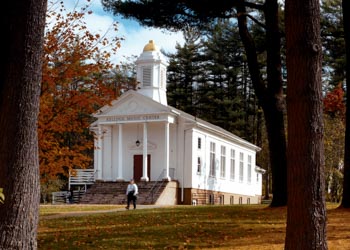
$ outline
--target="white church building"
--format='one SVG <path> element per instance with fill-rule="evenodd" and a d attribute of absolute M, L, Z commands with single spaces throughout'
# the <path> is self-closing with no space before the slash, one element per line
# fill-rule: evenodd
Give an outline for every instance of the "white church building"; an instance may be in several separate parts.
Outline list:
<path fill-rule="evenodd" d="M 245 140 L 223 129 L 175 108 L 167 105 L 166 88 L 166 78 L 167 62 L 158 48 L 151 39 L 145 47 L 136 62 L 138 89 L 127 91 L 109 105 L 104 106 L 93 115 L 97 119 L 90 127 L 95 134 L 94 169 L 96 173 L 96 181 L 115 182 L 127 181 L 134 177 L 136 182 L 144 182 L 162 180 L 176 183 L 177 192 L 176 199 L 176 204 L 253 204 L 260 203 L 262 191 L 262 175 L 265 171 L 256 165 L 256 154 L 260 148 Z"/>

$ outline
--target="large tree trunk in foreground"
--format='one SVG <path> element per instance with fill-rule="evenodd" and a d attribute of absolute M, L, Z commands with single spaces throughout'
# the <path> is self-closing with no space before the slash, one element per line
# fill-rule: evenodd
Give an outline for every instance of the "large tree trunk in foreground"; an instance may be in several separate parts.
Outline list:
<path fill-rule="evenodd" d="M 285 250 L 297 250 L 327 249 L 326 229 L 325 186 L 324 181 L 323 114 L 321 85 L 322 49 L 320 38 L 320 8 L 318 0 L 286 0 L 285 18 L 286 22 L 286 32 L 288 84 L 287 95 L 288 129 L 288 148 L 287 152 L 288 166 L 288 205 L 286 239 Z"/>
<path fill-rule="evenodd" d="M 266 0 L 264 12 L 266 23 L 267 64 L 267 79 L 268 85 L 266 91 L 265 109 L 269 111 L 265 113 L 266 125 L 268 132 L 268 136 L 270 151 L 270 156 L 272 175 L 272 188 L 273 198 L 271 204 L 272 207 L 283 206 L 287 205 L 287 170 L 286 147 L 286 139 L 284 121 L 284 111 L 285 109 L 283 91 L 283 87 L 281 71 L 281 56 L 280 52 L 281 44 L 281 33 L 279 29 L 279 24 L 278 5 L 277 0 Z"/>
<path fill-rule="evenodd" d="M 36 236 L 39 213 L 39 198 L 40 194 L 37 131 L 37 118 L 39 110 L 39 100 L 41 75 L 42 49 L 45 23 L 46 7 L 46 0 L 20 0 L 16 1 L 7 1 L 4 6 L 1 17 L 1 30 L 4 35 L 3 44 L 0 50 L 0 166 L 0 186 L 4 189 L 5 203 L 0 206 L 0 249 L 17 249 L 21 250 L 37 248 Z"/>
<path fill-rule="evenodd" d="M 264 11 L 266 20 L 266 38 L 268 46 L 267 49 L 267 86 L 265 87 L 260 75 L 260 70 L 256 52 L 255 44 L 247 28 L 246 11 L 243 2 L 237 7 L 239 32 L 246 52 L 249 70 L 256 95 L 263 110 L 265 119 L 268 138 L 272 177 L 272 189 L 273 197 L 271 205 L 273 207 L 285 206 L 287 202 L 287 172 L 286 149 L 286 141 L 284 123 L 284 102 L 282 80 L 281 74 L 280 41 L 280 35 L 278 21 L 278 6 L 276 0 L 267 0 Z"/>
<path fill-rule="evenodd" d="M 344 32 L 346 51 L 346 106 L 346 124 L 345 141 L 344 164 L 344 171 L 343 190 L 343 194 L 341 206 L 345 208 L 350 208 L 350 88 L 350 30 L 350 4 L 349 0 L 342 0 L 343 16 L 343 20 Z"/>

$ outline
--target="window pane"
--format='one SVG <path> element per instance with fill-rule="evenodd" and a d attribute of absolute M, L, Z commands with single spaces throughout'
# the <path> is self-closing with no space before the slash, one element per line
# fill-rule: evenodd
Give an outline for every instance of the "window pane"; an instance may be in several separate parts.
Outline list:
<path fill-rule="evenodd" d="M 235 179 L 235 150 L 231 149 L 231 153 L 230 166 L 230 179 L 233 180 Z"/>
<path fill-rule="evenodd" d="M 220 177 L 223 178 L 226 176 L 226 150 L 225 146 L 221 146 L 221 157 L 220 172 Z"/>

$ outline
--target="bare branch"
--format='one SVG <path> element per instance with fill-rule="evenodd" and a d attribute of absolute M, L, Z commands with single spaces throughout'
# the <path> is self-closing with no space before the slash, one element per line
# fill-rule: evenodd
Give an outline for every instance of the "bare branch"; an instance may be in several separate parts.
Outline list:
<path fill-rule="evenodd" d="M 240 16 L 244 16 L 248 17 L 252 20 L 257 24 L 265 29 L 266 29 L 266 25 L 261 22 L 253 16 L 247 13 L 237 13 L 237 17 Z"/>

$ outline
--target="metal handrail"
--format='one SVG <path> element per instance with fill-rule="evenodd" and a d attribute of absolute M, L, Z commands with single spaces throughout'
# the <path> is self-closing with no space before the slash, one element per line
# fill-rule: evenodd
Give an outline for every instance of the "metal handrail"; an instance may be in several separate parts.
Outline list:
<path fill-rule="evenodd" d="M 163 169 L 163 170 L 155 182 L 150 189 L 149 193 L 148 194 L 145 199 L 145 201 L 148 201 L 151 196 L 151 203 L 155 202 L 154 201 L 153 198 L 154 200 L 154 193 L 156 193 L 158 191 L 165 181 L 163 178 L 164 176 L 164 172 L 165 174 L 166 169 Z M 160 183 L 161 180 L 161 185 L 157 185 Z M 157 189 L 155 188 L 158 187 Z"/>

